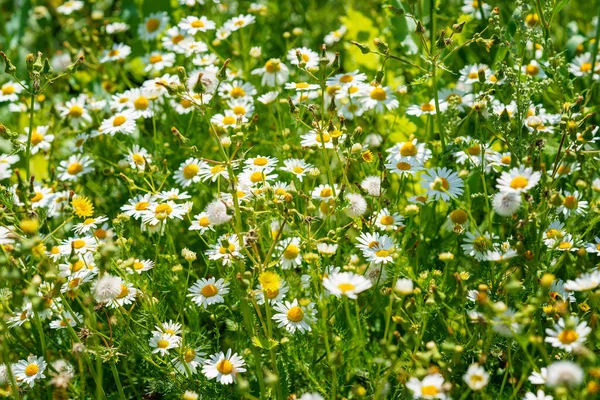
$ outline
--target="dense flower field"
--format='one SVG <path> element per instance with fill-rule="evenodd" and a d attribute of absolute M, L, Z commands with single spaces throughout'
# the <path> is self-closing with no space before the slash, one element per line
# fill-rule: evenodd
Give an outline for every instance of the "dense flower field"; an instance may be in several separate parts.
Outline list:
<path fill-rule="evenodd" d="M 18 399 L 469 399 L 592 399 L 600 394 L 600 174 L 600 116 L 599 3 L 562 0 L 319 1 L 141 0 L 0 1 L 0 59 L 0 285 L 0 395 Z"/>

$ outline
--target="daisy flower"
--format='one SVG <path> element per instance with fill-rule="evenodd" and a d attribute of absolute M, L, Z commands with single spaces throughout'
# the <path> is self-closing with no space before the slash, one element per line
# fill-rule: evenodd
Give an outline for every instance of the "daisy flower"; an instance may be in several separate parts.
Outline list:
<path fill-rule="evenodd" d="M 252 72 L 253 75 L 258 75 L 262 76 L 261 83 L 264 86 L 278 86 L 283 84 L 288 81 L 289 73 L 288 67 L 284 64 L 278 59 L 269 59 L 263 67 L 255 69 Z"/>
<path fill-rule="evenodd" d="M 248 120 L 245 116 L 241 115 L 237 115 L 231 110 L 225 110 L 223 114 L 215 114 L 211 119 L 211 123 L 220 127 L 225 128 L 233 128 L 239 124 L 243 124 L 248 122 Z"/>
<path fill-rule="evenodd" d="M 158 35 L 164 31 L 169 21 L 168 13 L 164 12 L 157 12 L 149 15 L 138 28 L 138 34 L 142 40 L 149 41 L 155 39 Z"/>
<path fill-rule="evenodd" d="M 126 109 L 104 120 L 101 124 L 99 130 L 103 134 L 108 134 L 113 136 L 117 133 L 130 134 L 134 132 L 136 128 L 136 123 L 135 121 L 138 116 L 137 112 L 130 109 Z"/>
<path fill-rule="evenodd" d="M 174 177 L 175 181 L 184 188 L 189 186 L 193 183 L 199 183 L 202 177 L 199 173 L 201 168 L 205 166 L 205 163 L 193 157 L 191 157 L 181 164 L 180 165 L 179 169 L 175 172 Z"/>
<path fill-rule="evenodd" d="M 256 299 L 258 304 L 263 305 L 266 301 L 271 304 L 282 302 L 289 290 L 289 287 L 285 281 L 280 278 L 277 274 L 268 271 L 261 274 L 258 279 L 260 283 L 255 294 Z"/>
<path fill-rule="evenodd" d="M 334 192 L 338 194 L 339 190 L 335 184 L 331 187 L 330 185 L 326 184 L 322 184 L 313 189 L 311 196 L 314 200 L 315 199 L 323 201 L 329 200 L 334 198 Z"/>
<path fill-rule="evenodd" d="M 92 171 L 91 165 L 93 162 L 88 156 L 76 155 L 72 155 L 66 160 L 61 161 L 57 170 L 58 174 L 58 178 L 63 181 L 75 181 L 80 177 Z"/>
<path fill-rule="evenodd" d="M 524 168 L 521 166 L 517 168 L 516 167 L 507 172 L 503 172 L 497 182 L 497 187 L 500 191 L 521 193 L 529 191 L 539 183 L 541 176 L 541 172 L 533 172 L 532 168 Z"/>
<path fill-rule="evenodd" d="M 408 115 L 419 117 L 423 115 L 435 115 L 436 113 L 435 101 L 433 99 L 428 102 L 420 105 L 412 105 L 407 108 L 406 113 Z"/>
<path fill-rule="evenodd" d="M 582 200 L 581 201 L 582 195 L 578 190 L 573 192 L 565 191 L 563 194 L 563 200 L 561 205 L 557 209 L 557 213 L 562 214 L 566 217 L 568 217 L 571 215 L 585 215 L 587 211 L 588 205 L 588 201 Z"/>
<path fill-rule="evenodd" d="M 323 147 L 329 149 L 334 148 L 333 139 L 337 137 L 341 142 L 346 137 L 343 135 L 334 136 L 338 133 L 335 131 L 327 132 L 323 130 L 310 130 L 309 132 L 301 136 L 301 147 Z"/>
<path fill-rule="evenodd" d="M 31 204 L 34 209 L 40 208 L 44 208 L 48 206 L 52 199 L 52 188 L 42 187 L 35 184 L 33 191 L 34 196 L 30 200 Z"/>
<path fill-rule="evenodd" d="M 217 243 L 212 246 L 206 253 L 210 260 L 221 260 L 223 266 L 230 265 L 236 259 L 243 259 L 244 257 L 241 253 L 241 249 L 237 235 L 223 235 L 218 238 Z"/>
<path fill-rule="evenodd" d="M 544 391 L 540 389 L 535 393 L 531 392 L 527 392 L 524 397 L 523 400 L 554 400 L 554 397 L 550 395 L 546 395 Z"/>
<path fill-rule="evenodd" d="M 181 373 L 187 377 L 190 373 L 194 376 L 197 372 L 199 367 L 203 365 L 205 361 L 205 353 L 199 349 L 186 346 L 181 349 L 181 355 L 171 360 L 175 368 Z"/>
<path fill-rule="evenodd" d="M 30 355 L 27 359 L 21 360 L 12 366 L 12 371 L 16 381 L 19 386 L 28 385 L 32 388 L 36 380 L 45 378 L 44 372 L 47 366 L 47 364 L 43 357 L 38 357 L 34 355 Z"/>
<path fill-rule="evenodd" d="M 76 11 L 80 10 L 84 7 L 84 3 L 83 1 L 73 0 L 68 0 L 56 8 L 57 12 L 63 15 L 69 15 Z"/>
<path fill-rule="evenodd" d="M 351 299 L 356 299 L 358 294 L 372 287 L 372 282 L 368 279 L 361 275 L 355 274 L 351 272 L 335 272 L 323 278 L 323 286 L 332 294 L 338 297 L 344 295 Z"/>
<path fill-rule="evenodd" d="M 176 336 L 168 333 L 159 333 L 153 335 L 150 340 L 149 344 L 152 349 L 152 354 L 159 354 L 163 356 L 167 355 L 171 349 L 175 348 L 179 345 L 179 341 Z"/>
<path fill-rule="evenodd" d="M 280 261 L 282 268 L 285 269 L 294 268 L 301 265 L 302 260 L 302 256 L 300 250 L 300 238 L 294 237 L 295 238 L 290 238 L 280 241 L 276 249 L 279 252 L 281 252 Z"/>
<path fill-rule="evenodd" d="M 588 76 L 592 72 L 592 68 L 591 53 L 585 53 L 574 58 L 572 62 L 569 65 L 569 72 L 577 77 L 581 77 Z M 594 68 L 593 78 L 597 80 L 600 76 L 600 62 L 596 61 Z"/>
<path fill-rule="evenodd" d="M 390 111 L 396 109 L 399 105 L 398 100 L 393 97 L 393 92 L 391 88 L 386 86 L 381 86 L 373 87 L 369 85 L 365 85 L 361 91 L 362 96 L 361 102 L 365 110 L 370 110 L 374 108 L 375 112 L 382 113 L 386 111 Z"/>
<path fill-rule="evenodd" d="M 151 260 L 141 260 L 136 258 L 131 265 L 131 267 L 128 271 L 131 273 L 136 273 L 140 274 L 153 268 L 155 263 Z"/>
<path fill-rule="evenodd" d="M 471 390 L 476 391 L 482 390 L 489 382 L 490 375 L 486 371 L 484 367 L 476 363 L 475 364 L 471 364 L 466 372 L 463 376 L 463 379 L 467 384 Z"/>
<path fill-rule="evenodd" d="M 406 387 L 413 392 L 413 398 L 418 399 L 440 399 L 444 400 L 448 398 L 443 390 L 444 380 L 441 374 L 437 373 L 435 374 L 427 375 L 421 380 L 412 376 L 406 384 Z"/>
<path fill-rule="evenodd" d="M 315 322 L 314 315 L 314 303 L 309 303 L 305 306 L 298 305 L 298 299 L 294 299 L 291 303 L 287 301 L 275 304 L 274 308 L 276 312 L 271 318 L 277 322 L 279 328 L 285 327 L 287 331 L 293 334 L 297 331 L 303 333 L 311 330 L 311 324 Z"/>
<path fill-rule="evenodd" d="M 76 225 L 73 230 L 76 234 L 81 235 L 86 234 L 97 229 L 99 225 L 109 220 L 106 216 L 93 217 L 87 218 L 82 222 Z"/>
<path fill-rule="evenodd" d="M 141 171 L 145 171 L 146 164 L 151 164 L 152 160 L 152 155 L 144 148 L 136 144 L 130 149 L 128 149 L 128 153 L 125 161 L 129 164 L 130 168 Z"/>
<path fill-rule="evenodd" d="M 167 220 L 176 218 L 181 220 L 186 212 L 185 208 L 183 206 L 172 201 L 161 202 L 151 204 L 142 214 L 142 222 L 151 226 L 156 226 L 162 222 L 166 222 Z"/>
<path fill-rule="evenodd" d="M 318 53 L 306 47 L 302 47 L 300 48 L 293 48 L 288 51 L 287 55 L 287 59 L 291 65 L 299 66 L 300 62 L 304 63 L 303 67 L 307 69 L 318 68 L 320 58 Z"/>
<path fill-rule="evenodd" d="M 433 169 L 429 169 L 421 176 L 422 182 L 422 187 L 427 190 L 427 195 L 432 202 L 441 198 L 445 201 L 449 201 L 451 199 L 462 195 L 464 183 L 457 173 L 444 167 L 442 168 Z"/>
<path fill-rule="evenodd" d="M 68 325 L 72 327 L 76 326 L 78 321 L 83 321 L 81 314 L 77 313 L 72 314 L 68 311 L 63 313 L 58 319 L 51 321 L 50 326 L 51 329 L 66 329 Z"/>
<path fill-rule="evenodd" d="M 66 102 L 64 106 L 59 107 L 58 111 L 60 112 L 61 117 L 65 117 L 69 121 L 73 127 L 79 127 L 84 125 L 92 121 L 92 119 L 85 105 L 85 100 L 83 97 L 79 97 L 70 100 Z"/>
<path fill-rule="evenodd" d="M 403 226 L 402 222 L 404 218 L 397 213 L 390 213 L 387 208 L 384 208 L 379 211 L 373 214 L 373 220 L 375 225 L 378 229 L 386 231 L 390 230 L 394 230 L 401 226 Z"/>
<path fill-rule="evenodd" d="M 566 235 L 556 242 L 555 249 L 556 250 L 564 252 L 569 251 L 574 252 L 578 250 L 579 246 L 579 242 L 570 234 L 566 234 Z"/>
<path fill-rule="evenodd" d="M 580 324 L 578 317 L 574 317 L 568 323 L 561 317 L 552 329 L 548 328 L 545 331 L 548 336 L 545 338 L 545 342 L 549 343 L 553 346 L 564 350 L 568 352 L 572 352 L 578 348 L 584 346 L 587 336 L 592 332 L 592 328 L 587 325 L 587 322 L 583 321 Z"/>
<path fill-rule="evenodd" d="M 414 162 L 418 165 L 422 165 L 430 159 L 433 153 L 427 148 L 425 143 L 418 143 L 418 139 L 412 139 L 414 140 L 399 143 L 386 150 L 389 154 L 387 158 L 390 162 Z"/>
<path fill-rule="evenodd" d="M 521 73 L 534 78 L 545 78 L 546 76 L 545 72 L 543 70 L 541 65 L 535 60 L 531 60 L 528 65 L 523 65 L 521 68 Z"/>
<path fill-rule="evenodd" d="M 595 270 L 588 273 L 584 273 L 574 280 L 569 280 L 565 283 L 564 288 L 569 291 L 584 291 L 593 290 L 599 286 L 600 286 L 600 270 Z"/>
<path fill-rule="evenodd" d="M 233 32 L 254 23 L 256 19 L 253 15 L 248 14 L 246 15 L 241 14 L 238 16 L 232 18 L 224 23 L 224 28 L 231 32 Z"/>
<path fill-rule="evenodd" d="M 203 181 L 209 180 L 212 182 L 216 182 L 221 175 L 225 179 L 229 179 L 229 175 L 227 170 L 225 166 L 221 164 L 219 164 L 212 166 L 204 162 L 201 169 L 199 173 Z"/>
<path fill-rule="evenodd" d="M 301 159 L 295 159 L 291 158 L 283 161 L 284 165 L 285 166 L 280 169 L 291 173 L 301 182 L 303 181 L 303 177 L 306 175 L 307 171 L 313 168 L 313 165 L 310 164 Z"/>
<path fill-rule="evenodd" d="M 594 253 L 599 256 L 600 256 L 600 237 L 594 237 L 595 243 L 588 243 L 586 246 L 586 251 L 593 254 Z"/>
<path fill-rule="evenodd" d="M 194 35 L 199 32 L 206 32 L 210 30 L 214 30 L 216 26 L 215 22 L 210 20 L 204 16 L 199 18 L 194 16 L 187 16 L 178 23 L 178 27 L 189 35 Z"/>
<path fill-rule="evenodd" d="M 499 239 L 494 235 L 489 233 L 477 234 L 477 235 L 470 232 L 466 232 L 466 237 L 463 244 L 461 246 L 464 252 L 479 261 L 484 261 L 488 251 L 496 249 L 493 240 Z"/>
<path fill-rule="evenodd" d="M 199 306 L 206 308 L 213 304 L 224 303 L 224 298 L 223 296 L 229 293 L 229 283 L 225 281 L 222 278 L 217 280 L 213 277 L 207 279 L 205 278 L 197 280 L 189 289 L 188 297 L 191 297 L 192 301 Z"/>
<path fill-rule="evenodd" d="M 110 50 L 108 49 L 104 51 L 100 58 L 100 63 L 105 63 L 113 61 L 123 60 L 124 59 L 131 54 L 131 47 L 127 45 L 120 43 L 115 43 Z"/>
<path fill-rule="evenodd" d="M 0 102 L 16 102 L 19 98 L 19 94 L 25 89 L 21 85 L 13 81 L 10 81 L 3 84 L 0 88 Z"/>
<path fill-rule="evenodd" d="M 236 99 L 256 96 L 257 92 L 256 88 L 252 84 L 248 82 L 244 82 L 240 80 L 235 80 L 231 82 L 222 82 L 219 88 L 219 95 L 225 99 L 230 99 L 228 98 Z"/>
<path fill-rule="evenodd" d="M 220 383 L 226 385 L 233 383 L 235 376 L 239 373 L 246 371 L 245 362 L 242 358 L 235 353 L 232 354 L 232 350 L 228 349 L 226 354 L 221 352 L 211 355 L 209 359 L 205 361 L 205 363 L 202 369 L 203 374 L 209 379 L 215 379 Z"/>
<path fill-rule="evenodd" d="M 140 219 L 154 201 L 153 195 L 149 194 L 144 194 L 142 195 L 138 195 L 128 201 L 128 204 L 123 205 L 121 208 L 125 215 L 127 215 L 136 219 Z"/>
<path fill-rule="evenodd" d="M 201 235 L 208 231 L 214 231 L 214 228 L 207 213 L 203 212 L 195 216 L 189 229 L 190 230 L 199 230 Z"/>
<path fill-rule="evenodd" d="M 46 151 L 50 150 L 51 144 L 54 140 L 55 136 L 51 134 L 48 134 L 49 126 L 36 126 L 33 130 L 31 137 L 30 148 L 31 154 L 35 154 L 41 151 Z M 25 129 L 26 134 L 19 137 L 19 141 L 25 142 L 27 141 L 29 132 L 29 128 L 27 126 Z"/>

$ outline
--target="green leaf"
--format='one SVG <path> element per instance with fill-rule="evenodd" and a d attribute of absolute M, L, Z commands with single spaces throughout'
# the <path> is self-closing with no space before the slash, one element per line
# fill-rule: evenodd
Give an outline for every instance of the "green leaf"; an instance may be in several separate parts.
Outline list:
<path fill-rule="evenodd" d="M 253 336 L 255 337 L 252 337 L 252 344 L 257 347 L 267 350 L 270 350 L 278 346 L 279 342 L 275 340 L 268 338 L 262 338 L 257 336 Z"/>

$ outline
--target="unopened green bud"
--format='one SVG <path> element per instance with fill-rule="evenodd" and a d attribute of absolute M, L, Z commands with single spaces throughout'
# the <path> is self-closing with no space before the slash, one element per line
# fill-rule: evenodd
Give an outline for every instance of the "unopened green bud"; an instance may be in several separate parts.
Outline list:
<path fill-rule="evenodd" d="M 351 45 L 352 44 L 358 47 L 362 53 L 363 54 L 369 54 L 371 51 L 369 47 L 359 43 L 355 41 L 351 41 Z"/>

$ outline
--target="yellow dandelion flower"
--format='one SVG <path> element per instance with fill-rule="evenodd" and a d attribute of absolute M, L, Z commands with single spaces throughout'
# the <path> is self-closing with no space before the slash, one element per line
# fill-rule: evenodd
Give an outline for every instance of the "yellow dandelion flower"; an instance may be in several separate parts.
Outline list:
<path fill-rule="evenodd" d="M 91 202 L 87 197 L 81 196 L 75 196 L 72 201 L 73 212 L 79 217 L 83 218 L 93 216 L 94 208 Z"/>
<path fill-rule="evenodd" d="M 280 276 L 276 273 L 268 271 L 265 271 L 259 275 L 258 280 L 262 287 L 262 290 L 267 291 L 278 291 L 281 287 L 281 280 Z"/>

